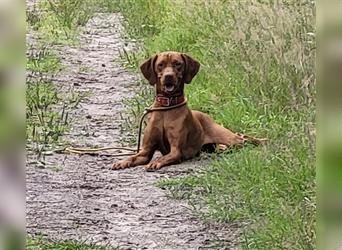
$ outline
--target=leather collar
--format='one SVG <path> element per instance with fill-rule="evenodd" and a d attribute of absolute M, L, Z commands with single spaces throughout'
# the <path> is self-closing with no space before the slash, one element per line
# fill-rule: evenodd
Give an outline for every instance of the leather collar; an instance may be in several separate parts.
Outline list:
<path fill-rule="evenodd" d="M 180 96 L 174 97 L 156 96 L 154 100 L 162 106 L 165 107 L 170 107 L 175 106 L 179 104 L 180 104 L 185 101 L 185 99 L 184 95 Z"/>

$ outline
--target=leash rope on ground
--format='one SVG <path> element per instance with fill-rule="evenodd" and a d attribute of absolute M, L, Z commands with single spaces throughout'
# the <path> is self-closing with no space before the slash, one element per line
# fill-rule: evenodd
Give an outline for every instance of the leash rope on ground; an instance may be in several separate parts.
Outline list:
<path fill-rule="evenodd" d="M 112 156 L 116 157 L 121 156 L 126 156 L 133 155 L 139 152 L 140 150 L 141 137 L 142 129 L 142 125 L 144 120 L 147 115 L 148 114 L 155 111 L 164 111 L 173 109 L 184 105 L 187 103 L 187 99 L 185 98 L 184 97 L 184 101 L 180 103 L 173 106 L 172 106 L 150 107 L 145 109 L 140 119 L 139 125 L 138 136 L 138 141 L 137 148 L 135 149 L 124 147 L 107 147 L 91 148 L 67 147 L 61 150 L 57 150 L 54 152 L 61 153 L 69 153 L 82 154 L 95 155 L 102 151 L 117 150 L 132 151 L 135 153 L 124 153 L 110 154 L 107 156 Z"/>

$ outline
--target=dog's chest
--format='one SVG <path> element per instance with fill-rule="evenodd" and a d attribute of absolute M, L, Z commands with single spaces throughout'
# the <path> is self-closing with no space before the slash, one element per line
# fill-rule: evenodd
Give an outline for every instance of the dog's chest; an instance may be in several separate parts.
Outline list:
<path fill-rule="evenodd" d="M 168 111 L 156 112 L 151 113 L 148 117 L 148 126 L 150 131 L 153 136 L 153 140 L 155 140 L 158 146 L 159 150 L 163 153 L 163 152 L 167 153 L 170 149 L 170 144 L 177 144 L 177 141 L 183 140 L 183 137 L 184 127 L 186 123 L 184 122 L 186 118 L 186 113 L 180 113 Z"/>
<path fill-rule="evenodd" d="M 159 111 L 153 112 L 148 115 L 148 126 L 151 126 L 155 128 L 158 128 L 159 131 L 164 133 L 171 132 L 175 130 L 179 130 L 185 126 L 186 124 L 183 122 L 186 120 L 187 116 L 186 114 L 180 114 L 172 110 L 168 111 Z"/>

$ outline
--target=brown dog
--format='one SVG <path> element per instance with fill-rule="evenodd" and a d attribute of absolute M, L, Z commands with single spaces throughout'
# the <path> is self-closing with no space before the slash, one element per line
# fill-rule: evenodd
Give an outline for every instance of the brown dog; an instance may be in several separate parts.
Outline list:
<path fill-rule="evenodd" d="M 229 147 L 236 146 L 242 146 L 247 140 L 254 144 L 259 144 L 261 141 L 257 139 L 232 132 L 214 122 L 208 115 L 198 111 L 193 111 L 189 109 L 185 103 L 184 91 L 184 84 L 189 84 L 199 70 L 200 64 L 195 60 L 185 54 L 174 52 L 163 52 L 145 61 L 140 67 L 143 74 L 150 84 L 155 86 L 156 90 L 156 96 L 152 107 L 169 107 L 170 109 L 158 111 L 154 111 L 149 114 L 148 121 L 144 134 L 142 149 L 140 152 L 124 160 L 114 163 L 112 169 L 120 169 L 148 164 L 146 170 L 155 170 L 167 165 L 174 164 L 193 157 L 200 152 L 203 145 L 210 144 L 223 144 Z M 150 161 L 156 150 L 159 150 L 163 156 L 151 162 Z"/>

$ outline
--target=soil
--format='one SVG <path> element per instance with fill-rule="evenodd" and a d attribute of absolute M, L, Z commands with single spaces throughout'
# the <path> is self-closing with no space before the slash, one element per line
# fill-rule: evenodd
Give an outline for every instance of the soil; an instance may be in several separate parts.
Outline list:
<path fill-rule="evenodd" d="M 95 243 L 113 248 L 124 249 L 231 249 L 237 248 L 237 239 L 241 230 L 235 225 L 210 224 L 205 223 L 194 216 L 187 202 L 171 199 L 164 190 L 156 187 L 156 181 L 178 176 L 183 176 L 206 166 L 210 162 L 198 158 L 176 165 L 167 167 L 155 172 L 146 172 L 143 167 L 139 167 L 117 171 L 110 170 L 112 163 L 120 158 L 106 155 L 97 156 L 53 153 L 45 157 L 44 165 L 37 164 L 34 154 L 28 151 L 27 158 L 27 231 L 29 235 L 42 235 L 51 240 L 75 240 Z M 71 145 L 83 147 L 108 146 L 122 146 L 123 136 L 120 128 L 124 123 L 121 113 L 127 108 L 123 105 L 124 100 L 135 95 L 138 90 L 139 76 L 128 71 L 121 65 L 119 51 L 125 48 L 132 49 L 122 37 L 122 17 L 115 13 L 106 14 L 98 13 L 90 20 L 80 36 L 80 44 L 76 46 L 57 46 L 53 48 L 62 60 L 65 69 L 55 77 L 54 81 L 64 92 L 72 87 L 78 93 L 89 93 L 71 114 L 72 123 L 70 131 L 62 138 Z M 28 43 L 34 43 L 33 37 L 29 35 Z"/>

